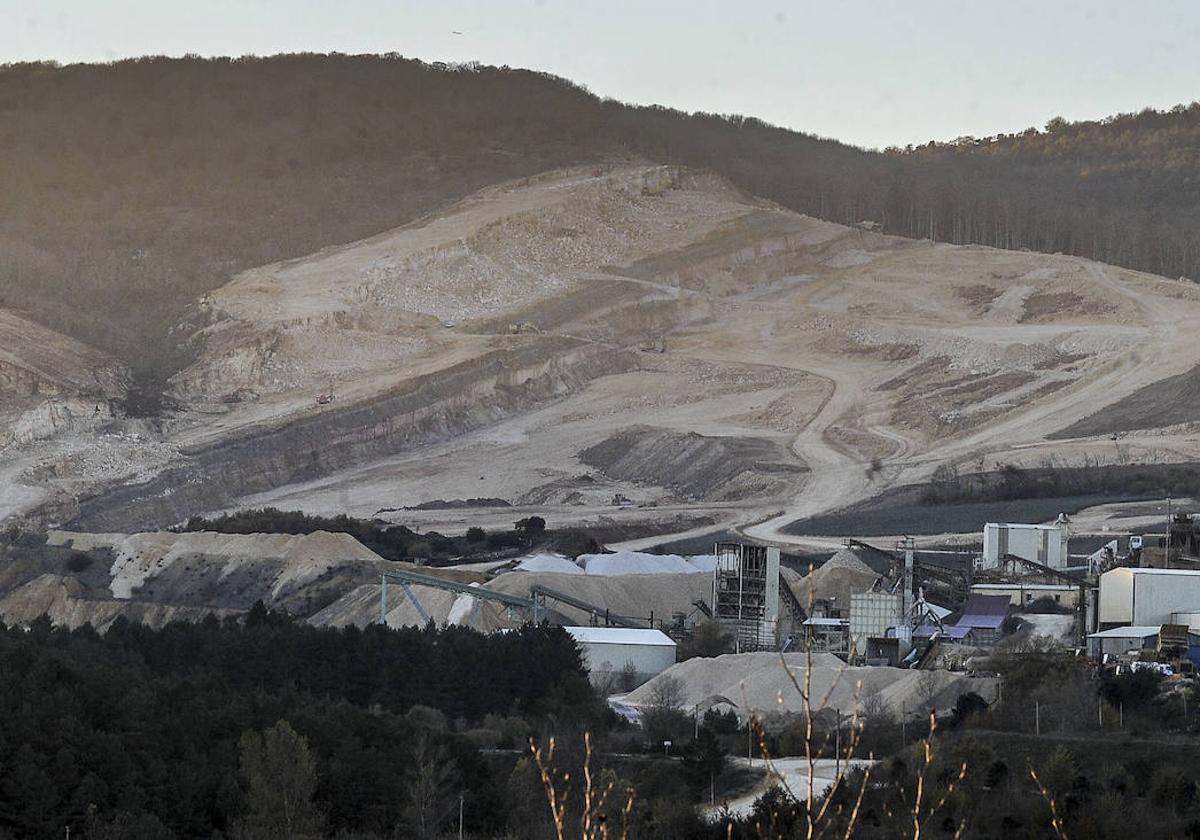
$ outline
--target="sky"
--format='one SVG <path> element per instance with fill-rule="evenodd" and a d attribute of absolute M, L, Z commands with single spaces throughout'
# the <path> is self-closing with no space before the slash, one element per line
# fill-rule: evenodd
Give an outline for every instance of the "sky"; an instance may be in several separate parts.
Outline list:
<path fill-rule="evenodd" d="M 828 0 L 821 2 L 626 0 L 445 0 L 422 2 L 395 0 L 0 0 L 0 62 L 43 60 L 99 62 L 141 55 L 261 55 L 289 52 L 396 53 L 429 61 L 476 61 L 547 71 L 585 85 L 594 93 L 640 104 L 659 104 L 685 110 L 752 115 L 786 127 L 873 148 L 1016 131 L 1045 124 L 1050 118 L 1088 119 L 1150 107 L 1163 108 L 1200 99 L 1200 3 L 1195 0 L 1057 0 L 988 2 L 933 0 Z"/>

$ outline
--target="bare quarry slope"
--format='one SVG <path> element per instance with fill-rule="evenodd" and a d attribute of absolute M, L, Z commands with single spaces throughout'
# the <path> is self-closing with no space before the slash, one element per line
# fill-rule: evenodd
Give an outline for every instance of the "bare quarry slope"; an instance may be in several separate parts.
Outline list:
<path fill-rule="evenodd" d="M 205 326 L 195 335 L 197 361 L 172 380 L 183 409 L 151 443 L 165 448 L 158 472 L 71 486 L 79 526 L 125 531 L 168 524 L 195 513 L 252 504 L 396 517 L 432 528 L 504 521 L 534 510 L 557 524 L 643 519 L 701 512 L 766 539 L 795 541 L 780 530 L 787 523 L 928 475 L 946 459 L 972 464 L 1112 454 L 1106 434 L 1048 442 L 1046 437 L 1200 362 L 1200 351 L 1183 328 L 1200 308 L 1200 290 L 1183 283 L 1072 258 L 905 240 L 815 220 L 747 196 L 712 175 L 649 163 L 558 171 L 488 189 L 411 225 L 305 257 L 244 272 L 197 304 Z M 1126 459 L 1194 457 L 1196 446 L 1184 427 L 1166 434 L 1132 435 L 1122 442 Z M 503 497 L 513 508 L 448 512 L 395 510 L 433 499 Z M 63 477 L 30 472 L 21 479 L 32 492 L 64 491 Z"/>

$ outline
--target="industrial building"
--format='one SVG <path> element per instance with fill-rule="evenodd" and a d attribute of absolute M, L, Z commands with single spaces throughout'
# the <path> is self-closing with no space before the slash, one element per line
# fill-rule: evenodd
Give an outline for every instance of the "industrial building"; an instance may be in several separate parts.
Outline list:
<path fill-rule="evenodd" d="M 1011 606 L 1020 608 L 1043 599 L 1068 608 L 1075 608 L 1079 602 L 1080 586 L 1063 583 L 1045 583 L 1019 579 L 1011 582 L 973 584 L 970 591 L 974 594 L 997 596 L 1003 595 L 1008 597 Z"/>
<path fill-rule="evenodd" d="M 888 631 L 904 621 L 904 609 L 902 593 L 876 592 L 867 592 L 851 594 L 849 628 L 851 651 L 862 656 L 869 650 L 868 640 L 872 638 L 883 638 L 889 635 Z"/>
<path fill-rule="evenodd" d="M 716 564 L 713 577 L 712 608 L 714 618 L 728 629 L 734 637 L 736 651 L 741 652 L 775 649 L 778 643 L 778 626 L 780 615 L 780 548 L 733 543 L 718 543 L 715 547 Z"/>
<path fill-rule="evenodd" d="M 954 623 L 955 627 L 969 630 L 971 639 L 975 644 L 991 644 L 999 640 L 1002 634 L 1002 625 L 1010 610 L 1009 598 L 1004 595 L 993 595 L 971 594 L 968 599 L 959 618 Z"/>
<path fill-rule="evenodd" d="M 984 544 L 981 567 L 985 569 L 993 569 L 999 567 L 1007 556 L 1013 556 L 1022 558 L 1052 569 L 1062 569 L 1068 566 L 1068 550 L 1069 532 L 1065 522 L 1049 525 L 996 523 L 986 523 L 984 530 Z"/>
<path fill-rule="evenodd" d="M 1200 570 L 1119 567 L 1100 575 L 1098 622 L 1100 630 L 1126 625 L 1143 626 L 1156 626 L 1173 623 L 1177 614 L 1195 612 L 1200 606 Z"/>
<path fill-rule="evenodd" d="M 634 687 L 641 684 L 675 664 L 676 658 L 676 642 L 657 629 L 578 626 L 568 626 L 563 628 L 574 639 L 580 650 L 591 679 L 595 684 L 608 684 L 614 676 L 632 671 Z"/>
<path fill-rule="evenodd" d="M 1087 635 L 1088 656 L 1098 659 L 1106 655 L 1118 656 L 1132 652 L 1152 651 L 1158 652 L 1163 643 L 1171 638 L 1162 634 L 1168 629 L 1180 632 L 1184 629 L 1178 625 L 1152 625 L 1148 626 L 1123 626 Z M 1200 644 L 1200 634 L 1189 630 L 1186 634 L 1186 645 L 1189 650 Z M 1182 645 L 1184 636 L 1180 635 L 1177 641 Z"/>

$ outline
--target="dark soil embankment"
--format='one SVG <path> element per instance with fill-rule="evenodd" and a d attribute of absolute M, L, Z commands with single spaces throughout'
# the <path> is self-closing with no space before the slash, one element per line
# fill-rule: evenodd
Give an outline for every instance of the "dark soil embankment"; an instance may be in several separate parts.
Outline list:
<path fill-rule="evenodd" d="M 1187 372 L 1164 379 L 1142 388 L 1119 402 L 1081 420 L 1049 436 L 1052 440 L 1163 427 L 1200 420 L 1200 365 Z"/>
<path fill-rule="evenodd" d="M 667 488 L 682 498 L 692 500 L 733 501 L 754 497 L 776 496 L 793 485 L 807 467 L 782 444 L 765 438 L 745 437 L 715 437 L 644 426 L 636 426 L 625 429 L 580 453 L 580 460 L 611 478 Z"/>
<path fill-rule="evenodd" d="M 785 530 L 788 534 L 822 536 L 853 535 L 859 536 L 914 535 L 979 531 L 987 521 L 1041 522 L 1052 519 L 1060 513 L 1072 514 L 1095 505 L 1169 496 L 1194 495 L 1200 488 L 1200 465 L 1192 463 L 1172 464 L 1022 469 L 1011 466 L 995 472 L 959 476 L 944 469 L 933 482 L 898 487 L 876 497 L 835 512 L 791 523 Z"/>
<path fill-rule="evenodd" d="M 791 523 L 784 530 L 789 534 L 815 536 L 851 536 L 868 537 L 898 535 L 924 535 L 981 531 L 985 522 L 1041 522 L 1055 518 L 1060 513 L 1072 514 L 1091 506 L 1122 500 L 1127 497 L 1094 495 L 942 505 L 907 504 L 891 506 L 883 497 L 844 510 Z"/>

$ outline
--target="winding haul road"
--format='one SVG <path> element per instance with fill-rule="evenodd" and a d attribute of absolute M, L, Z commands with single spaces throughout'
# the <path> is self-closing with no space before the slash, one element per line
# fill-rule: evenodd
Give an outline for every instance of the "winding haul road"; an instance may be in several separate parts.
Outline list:
<path fill-rule="evenodd" d="M 1072 445 L 1105 446 L 1108 442 L 1091 439 L 1046 440 L 1047 436 L 1157 381 L 1200 364 L 1200 347 L 1180 325 L 1189 316 L 1187 309 L 1173 304 L 1169 286 L 1182 282 L 1142 275 L 1145 281 L 1134 285 L 1117 278 L 1106 265 L 1080 259 L 1089 278 L 1109 294 L 1126 297 L 1137 306 L 1141 322 L 1114 331 L 1137 336 L 1122 350 L 1093 365 L 1074 383 L 1001 417 L 997 422 L 959 438 L 923 443 L 917 436 L 883 424 L 869 425 L 868 431 L 897 443 L 897 450 L 882 460 L 882 469 L 872 475 L 867 462 L 832 446 L 827 437 L 828 429 L 868 403 L 871 384 L 856 377 L 849 366 L 805 362 L 804 370 L 829 380 L 834 390 L 824 405 L 792 443 L 793 451 L 812 467 L 802 487 L 782 512 L 736 529 L 748 538 L 783 546 L 813 550 L 835 550 L 841 547 L 841 539 L 785 533 L 785 528 L 796 521 L 831 512 L 876 495 L 887 487 L 927 480 L 939 464 L 985 456 L 994 459 L 1006 453 L 1055 452 Z M 1040 326 L 1013 326 L 1013 338 L 1019 338 L 1022 330 L 1045 330 Z M 1062 332 L 1103 328 L 1062 326 Z M 1170 441 L 1155 441 L 1169 447 Z"/>

